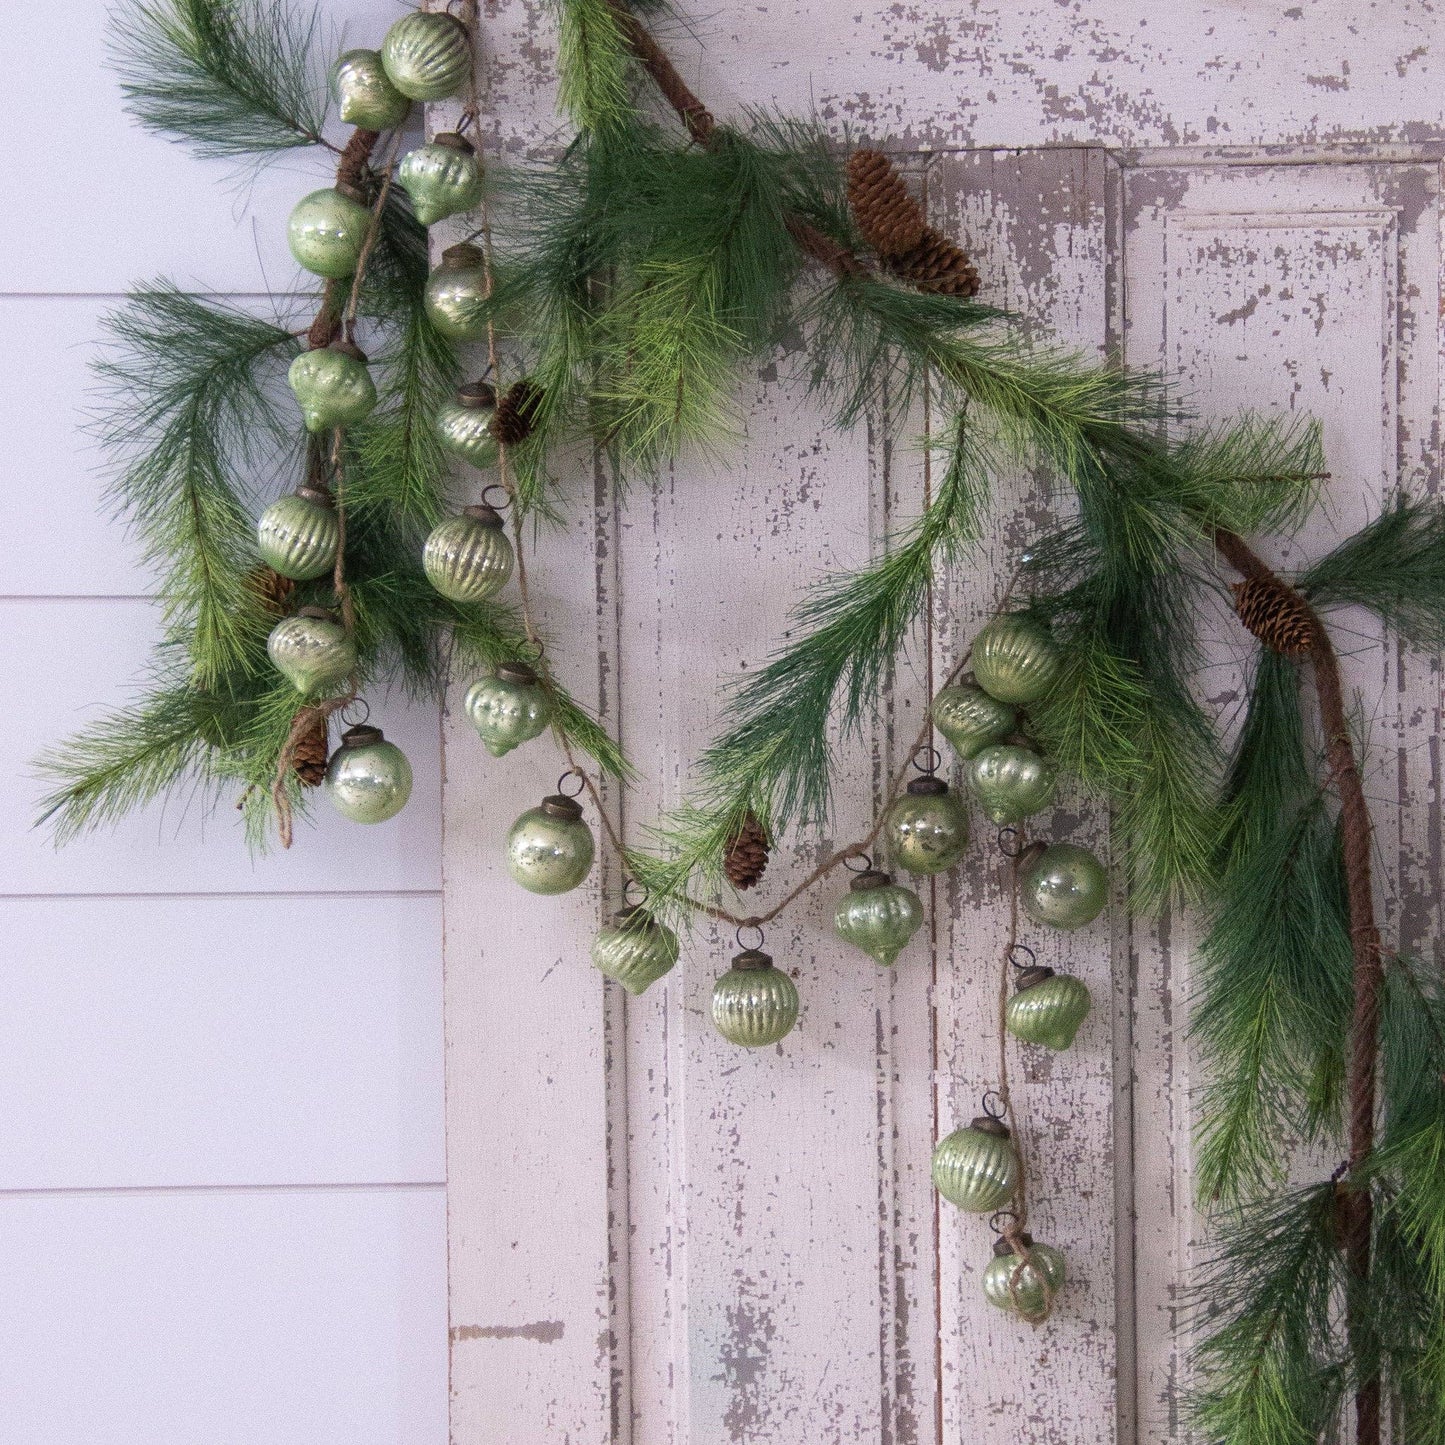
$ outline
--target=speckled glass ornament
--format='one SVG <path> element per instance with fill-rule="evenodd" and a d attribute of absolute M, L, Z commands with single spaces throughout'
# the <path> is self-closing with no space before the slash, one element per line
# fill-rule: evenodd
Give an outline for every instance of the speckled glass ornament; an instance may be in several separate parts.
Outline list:
<path fill-rule="evenodd" d="M 1058 1051 L 1066 1049 L 1072 1044 L 1080 1027 L 1090 1012 L 1092 1002 L 1088 987 L 1078 979 L 1042 966 L 1032 966 L 1019 973 L 1016 990 L 1008 1000 L 1005 1011 L 1006 1026 L 1017 1038 Z"/>
<path fill-rule="evenodd" d="M 321 489 L 303 486 L 294 493 L 279 499 L 266 508 L 259 519 L 257 531 L 258 549 L 263 560 L 281 576 L 300 581 L 318 578 L 333 570 L 339 543 L 339 522 L 329 494 Z"/>
<path fill-rule="evenodd" d="M 400 163 L 397 183 L 408 193 L 416 219 L 426 226 L 474 208 L 482 195 L 482 169 L 472 145 L 455 131 L 438 134 L 433 141 L 408 153 Z"/>
<path fill-rule="evenodd" d="M 943 781 L 931 774 L 911 780 L 905 794 L 896 800 L 888 812 L 884 829 L 894 862 L 905 871 L 917 875 L 935 874 L 954 866 L 964 855 L 968 842 L 968 821 L 964 807 Z"/>
<path fill-rule="evenodd" d="M 467 83 L 471 72 L 472 58 L 466 27 L 455 17 L 444 13 L 413 11 L 395 21 L 384 38 L 381 55 L 386 74 L 397 90 L 413 100 L 434 101 L 457 95 Z"/>
<path fill-rule="evenodd" d="M 715 1028 L 728 1041 L 744 1047 L 755 1048 L 777 1043 L 791 1031 L 799 1014 L 799 995 L 793 980 L 785 973 L 775 968 L 769 955 L 756 949 L 748 949 L 733 957 L 731 968 L 714 983 L 711 1011 Z"/>
<path fill-rule="evenodd" d="M 484 600 L 500 591 L 512 574 L 515 559 L 512 546 L 505 534 L 502 516 L 488 505 L 480 504 L 468 507 L 459 515 L 445 520 L 432 530 L 426 541 L 423 557 L 424 570 L 433 587 L 444 596 L 457 602 L 474 602 Z"/>
<path fill-rule="evenodd" d="M 859 948 L 883 966 L 891 966 L 903 948 L 922 925 L 924 917 L 921 901 L 913 890 L 894 883 L 888 873 L 870 868 L 852 878 L 849 892 L 837 906 L 834 918 L 835 930 L 847 942 Z"/>
<path fill-rule="evenodd" d="M 1012 1197 L 1018 1174 L 1018 1158 L 1007 1127 L 998 1119 L 985 1115 L 974 1118 L 970 1126 L 953 1131 L 936 1145 L 932 1159 L 932 1176 L 935 1186 L 944 1198 L 965 1212 L 985 1213 L 997 1210 Z"/>
<path fill-rule="evenodd" d="M 1056 769 L 1050 762 L 1028 747 L 998 742 L 982 748 L 964 770 L 971 791 L 990 820 L 1000 826 L 1014 825 L 1048 806 L 1054 799 L 1057 781 Z"/>
<path fill-rule="evenodd" d="M 401 749 L 386 740 L 380 728 L 361 725 L 347 729 L 329 762 L 326 775 L 327 794 L 336 810 L 351 821 L 366 824 L 383 823 L 400 812 L 410 797 L 413 779 L 410 764 Z"/>
<path fill-rule="evenodd" d="M 481 470 L 496 465 L 499 455 L 499 446 L 492 432 L 492 423 L 496 408 L 495 390 L 487 382 L 476 382 L 460 388 L 455 399 L 441 404 L 436 413 L 437 436 L 445 450 Z"/>
<path fill-rule="evenodd" d="M 601 930 L 594 940 L 591 951 L 592 962 L 599 971 L 618 982 L 631 994 L 640 995 L 654 982 L 666 975 L 676 964 L 680 951 L 679 939 L 674 931 L 660 923 L 640 908 L 630 907 L 616 914 L 611 926 Z"/>
<path fill-rule="evenodd" d="M 465 706 L 468 717 L 487 749 L 493 756 L 500 757 L 546 730 L 552 715 L 551 699 L 533 669 L 521 663 L 504 663 L 497 667 L 495 673 L 474 683 L 466 695 Z"/>
<path fill-rule="evenodd" d="M 294 615 L 283 619 L 274 626 L 268 638 L 267 652 L 274 665 L 302 695 L 313 696 L 336 692 L 344 686 L 357 667 L 357 653 L 353 642 L 333 614 L 320 607 L 304 607 Z"/>
<path fill-rule="evenodd" d="M 1035 1243 L 1029 1234 L 1020 1237 L 1029 1251 L 1027 1264 L 1006 1239 L 999 1239 L 995 1245 L 993 1258 L 985 1268 L 983 1280 L 983 1293 L 990 1303 L 1034 1322 L 1047 1316 L 1053 1298 L 1065 1284 L 1065 1258 L 1061 1251 L 1049 1245 Z"/>
<path fill-rule="evenodd" d="M 1099 916 L 1108 902 L 1108 877 L 1103 866 L 1091 851 L 1078 845 L 1060 843 L 1050 845 L 1025 863 L 1020 873 L 1020 900 L 1028 916 L 1041 925 L 1066 930 L 1085 926 Z"/>
<path fill-rule="evenodd" d="M 944 688 L 935 697 L 929 710 L 933 721 L 960 759 L 969 761 L 985 746 L 1001 740 L 1015 728 L 1017 715 L 1012 707 L 994 698 L 977 686 L 965 683 Z"/>
<path fill-rule="evenodd" d="M 370 225 L 371 216 L 358 191 L 344 184 L 333 188 L 318 190 L 303 198 L 293 209 L 288 222 L 288 241 L 295 260 L 309 272 L 331 279 L 349 278 L 356 270 Z"/>
<path fill-rule="evenodd" d="M 302 411 L 306 427 L 312 432 L 353 425 L 365 419 L 376 406 L 377 396 L 364 353 L 352 343 L 339 341 L 328 347 L 303 352 L 294 359 L 288 371 L 288 382 Z"/>
<path fill-rule="evenodd" d="M 595 853 L 595 842 L 577 801 L 560 793 L 548 797 L 538 806 L 522 814 L 510 828 L 506 846 L 506 865 L 513 879 L 532 892 L 545 895 L 561 894 L 575 888 L 588 876 Z"/>
<path fill-rule="evenodd" d="M 395 128 L 404 120 L 410 109 L 411 100 L 397 90 L 386 75 L 380 52 L 369 49 L 359 48 L 346 51 L 333 64 L 330 74 L 331 92 L 337 103 L 340 117 L 345 123 L 369 130 L 380 131 Z"/>
<path fill-rule="evenodd" d="M 423 299 L 425 312 L 437 331 L 449 339 L 461 342 L 478 342 L 487 339 L 486 306 L 488 287 L 481 249 L 469 243 L 460 243 L 447 249 L 426 282 Z"/>
<path fill-rule="evenodd" d="M 998 701 L 1010 704 L 1026 704 L 1042 700 L 1055 685 L 1062 670 L 1063 655 L 1047 629 L 1032 618 L 1016 614 L 997 618 L 982 629 L 972 643 L 971 660 L 977 684 Z"/>

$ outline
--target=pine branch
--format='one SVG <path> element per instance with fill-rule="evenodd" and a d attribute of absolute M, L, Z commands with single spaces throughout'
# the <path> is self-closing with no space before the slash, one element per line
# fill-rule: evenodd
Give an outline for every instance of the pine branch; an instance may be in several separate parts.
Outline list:
<path fill-rule="evenodd" d="M 607 0 L 551 0 L 557 20 L 559 103 L 580 131 L 616 132 L 633 123 L 635 116 L 632 101 L 632 56 L 616 12 Z"/>

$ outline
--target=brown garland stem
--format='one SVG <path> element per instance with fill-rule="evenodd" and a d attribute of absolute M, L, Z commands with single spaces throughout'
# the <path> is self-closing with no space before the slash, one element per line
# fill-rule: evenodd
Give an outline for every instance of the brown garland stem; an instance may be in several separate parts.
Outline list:
<path fill-rule="evenodd" d="M 1344 1218 L 1345 1253 L 1351 1274 L 1362 1282 L 1368 1279 L 1371 1265 L 1372 1204 L 1365 1167 L 1374 1147 L 1379 1016 L 1383 981 L 1383 962 L 1380 935 L 1375 916 L 1371 872 L 1372 825 L 1349 726 L 1337 654 L 1321 619 L 1307 608 L 1310 628 L 1309 654 L 1325 741 L 1329 774 L 1341 804 L 1341 834 L 1353 960 L 1353 1003 L 1348 1078 L 1349 1140 L 1348 1171 L 1341 1196 Z M 1245 578 L 1293 592 L 1236 533 L 1218 529 L 1214 538 L 1218 552 Z M 1379 1445 L 1381 1437 L 1381 1394 L 1379 1377 L 1363 1380 L 1356 1391 L 1356 1445 Z M 1351 1331 L 1357 1336 L 1365 1326 L 1356 1318 Z"/>

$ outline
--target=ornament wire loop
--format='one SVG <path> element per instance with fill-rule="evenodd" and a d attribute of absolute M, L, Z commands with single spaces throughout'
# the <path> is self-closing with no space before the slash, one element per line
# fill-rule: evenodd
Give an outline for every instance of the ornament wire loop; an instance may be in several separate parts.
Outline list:
<path fill-rule="evenodd" d="M 1024 845 L 1018 828 L 1013 826 L 1006 826 L 999 829 L 997 835 L 997 846 L 1001 854 L 1006 858 L 1015 859 L 1021 855 Z"/>
<path fill-rule="evenodd" d="M 340 721 L 347 726 L 358 726 L 367 723 L 371 715 L 369 705 L 365 698 L 357 697 L 347 702 L 339 711 Z M 361 709 L 360 716 L 354 716 L 356 708 Z"/>
<path fill-rule="evenodd" d="M 740 949 L 749 950 L 761 950 L 765 937 L 763 929 L 757 923 L 745 922 L 736 929 L 735 940 Z M 743 940 L 743 933 L 749 929 L 757 935 L 757 941 L 751 945 L 745 944 Z"/>
<path fill-rule="evenodd" d="M 990 1118 L 1001 1121 L 1006 1117 L 1006 1107 L 1002 1094 L 997 1090 L 992 1089 L 985 1092 L 981 1101 L 981 1106 L 985 1115 Z"/>
<path fill-rule="evenodd" d="M 648 897 L 648 890 L 636 878 L 629 876 L 624 881 L 622 895 L 624 902 L 633 906 L 640 906 Z M 634 899 L 632 894 L 635 889 L 637 895 Z"/>
<path fill-rule="evenodd" d="M 485 505 L 491 506 L 498 510 L 506 508 L 512 500 L 510 492 L 499 483 L 492 483 L 483 488 L 480 500 Z M 488 500 L 491 492 L 501 492 L 501 501 Z"/>
<path fill-rule="evenodd" d="M 942 755 L 937 749 L 925 744 L 916 749 L 913 755 L 912 764 L 921 774 L 930 775 L 936 772 L 942 761 Z M 928 760 L 924 763 L 919 763 L 920 755 Z"/>
<path fill-rule="evenodd" d="M 1037 956 L 1034 950 L 1027 945 L 1016 942 L 1010 945 L 1006 953 L 1007 959 L 1011 966 L 1020 970 L 1034 966 L 1037 962 Z M 1027 962 L 1020 961 L 1016 954 L 1022 954 L 1026 956 Z"/>
<path fill-rule="evenodd" d="M 580 768 L 570 768 L 560 775 L 557 784 L 557 791 L 561 796 L 570 797 L 579 797 L 586 787 L 585 776 Z M 569 779 L 576 780 L 576 790 L 569 793 L 565 786 Z"/>
<path fill-rule="evenodd" d="M 861 851 L 850 855 L 844 859 L 843 865 L 847 871 L 854 873 L 861 873 L 873 869 L 873 860 L 870 854 Z M 855 864 L 861 865 L 855 868 Z"/>
<path fill-rule="evenodd" d="M 540 661 L 545 653 L 545 647 L 540 638 L 532 637 L 525 639 L 518 649 L 520 654 L 530 657 L 533 661 Z"/>
<path fill-rule="evenodd" d="M 988 1223 L 990 1229 L 996 1234 L 1007 1237 L 1008 1229 L 997 1222 L 1001 1220 L 1009 1220 L 1013 1222 L 1013 1227 L 1017 1228 L 1019 1221 L 1019 1214 L 1013 1209 L 1003 1209 L 996 1212 L 990 1216 Z"/>

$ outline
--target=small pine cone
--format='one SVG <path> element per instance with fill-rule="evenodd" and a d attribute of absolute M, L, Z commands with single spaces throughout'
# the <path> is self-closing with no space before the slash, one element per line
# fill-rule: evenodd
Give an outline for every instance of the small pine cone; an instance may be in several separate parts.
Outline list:
<path fill-rule="evenodd" d="M 979 291 L 980 282 L 978 273 L 968 256 L 960 247 L 933 229 L 927 228 L 917 245 L 907 252 L 889 259 L 889 269 L 903 281 L 922 292 L 955 297 L 971 297 Z"/>
<path fill-rule="evenodd" d="M 1313 622 L 1307 603 L 1292 588 L 1274 579 L 1252 577 L 1233 585 L 1236 612 L 1241 623 L 1269 648 L 1282 655 L 1299 655 L 1309 650 L 1313 640 Z"/>
<path fill-rule="evenodd" d="M 868 242 L 879 255 L 885 258 L 899 256 L 910 251 L 920 243 L 926 231 L 926 222 L 922 207 L 910 194 L 888 158 L 876 150 L 866 149 L 853 152 L 847 164 L 847 197 L 853 216 Z"/>
<path fill-rule="evenodd" d="M 295 582 L 263 564 L 252 569 L 248 576 L 249 585 L 260 600 L 265 611 L 277 617 L 284 617 L 290 612 L 292 596 L 295 590 Z"/>
<path fill-rule="evenodd" d="M 537 410 L 541 400 L 541 389 L 528 379 L 521 379 L 511 385 L 496 404 L 491 427 L 492 435 L 501 446 L 514 446 L 524 441 L 532 434 Z"/>
<path fill-rule="evenodd" d="M 731 884 L 741 892 L 756 886 L 764 874 L 769 858 L 769 845 L 766 832 L 750 810 L 726 847 L 724 858 L 724 871 Z"/>
<path fill-rule="evenodd" d="M 294 748 L 292 761 L 294 770 L 303 785 L 309 787 L 319 786 L 325 779 L 329 754 L 329 742 L 327 720 L 325 716 L 319 716 L 309 730 L 298 739 Z"/>

